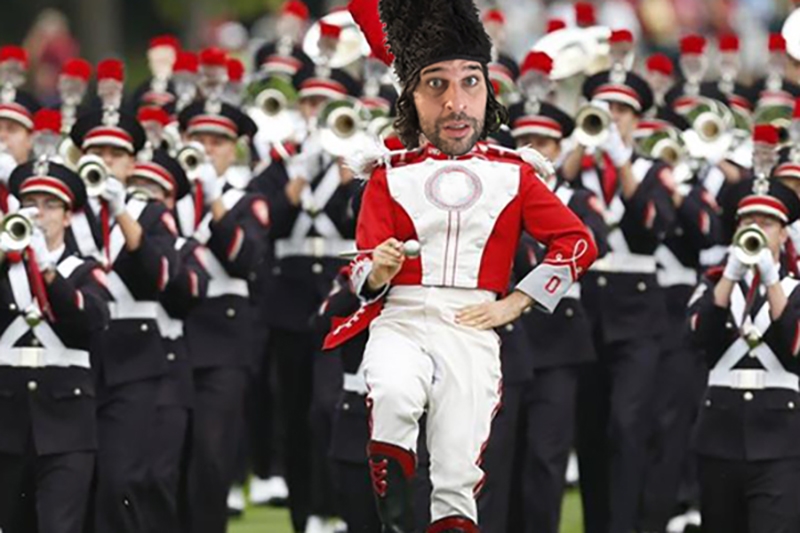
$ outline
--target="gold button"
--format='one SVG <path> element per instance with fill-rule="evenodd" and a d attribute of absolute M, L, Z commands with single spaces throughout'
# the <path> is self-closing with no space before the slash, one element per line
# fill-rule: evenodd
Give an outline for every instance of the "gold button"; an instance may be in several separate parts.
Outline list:
<path fill-rule="evenodd" d="M 574 312 L 572 308 L 567 308 L 565 312 L 565 316 L 569 318 L 571 318 L 574 316 Z"/>
<path fill-rule="evenodd" d="M 149 330 L 149 326 L 145 323 L 140 326 L 140 330 L 143 332 L 147 332 Z"/>
<path fill-rule="evenodd" d="M 129 507 L 130 505 L 130 503 L 128 499 L 126 497 L 123 501 L 124 506 Z"/>
<path fill-rule="evenodd" d="M 320 274 L 322 273 L 324 269 L 322 264 L 318 263 L 314 263 L 312 266 L 312 272 L 316 274 Z"/>
<path fill-rule="evenodd" d="M 39 347 L 41 344 L 39 340 L 39 339 L 34 337 L 31 341 L 31 345 L 34 347 Z"/>
<path fill-rule="evenodd" d="M 607 286 L 608 282 L 606 278 L 602 276 L 598 278 L 597 283 L 599 287 L 603 287 Z"/>
<path fill-rule="evenodd" d="M 748 391 L 743 394 L 743 396 L 744 400 L 750 402 L 748 401 L 752 401 L 754 398 L 754 396 L 752 392 Z"/>
<path fill-rule="evenodd" d="M 795 403 L 793 401 L 789 401 L 788 404 L 789 409 L 794 409 L 795 407 Z"/>
<path fill-rule="evenodd" d="M 167 357 L 168 361 L 174 361 L 176 360 L 176 356 L 174 353 L 170 353 L 166 355 L 168 356 Z"/>
<path fill-rule="evenodd" d="M 508 332 L 510 332 L 514 331 L 514 325 L 512 324 L 508 324 L 505 326 L 505 330 Z"/>
<path fill-rule="evenodd" d="M 707 399 L 705 402 L 705 406 L 708 407 L 710 407 L 712 403 L 710 399 Z"/>
<path fill-rule="evenodd" d="M 12 304 L 9 304 L 9 310 L 14 311 L 18 310 L 17 309 L 17 307 L 14 303 L 10 303 Z"/>
<path fill-rule="evenodd" d="M 28 390 L 32 392 L 36 391 L 38 388 L 38 383 L 35 381 L 29 381 L 27 385 Z"/>
<path fill-rule="evenodd" d="M 236 313 L 235 309 L 231 308 L 228 308 L 226 312 L 226 316 L 229 318 L 231 318 L 235 317 Z"/>
<path fill-rule="evenodd" d="M 77 396 L 81 396 L 82 394 L 82 392 L 80 388 L 76 388 L 74 391 L 74 395 Z"/>
<path fill-rule="evenodd" d="M 637 285 L 637 290 L 640 292 L 644 292 L 647 290 L 647 286 L 645 282 L 639 282 Z"/>
<path fill-rule="evenodd" d="M 350 408 L 349 403 L 343 403 L 343 410 L 349 410 Z"/>

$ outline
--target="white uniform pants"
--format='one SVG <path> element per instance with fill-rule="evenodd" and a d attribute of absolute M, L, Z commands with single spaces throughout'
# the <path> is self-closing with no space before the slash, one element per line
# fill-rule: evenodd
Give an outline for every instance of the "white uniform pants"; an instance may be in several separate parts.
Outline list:
<path fill-rule="evenodd" d="M 484 476 L 480 466 L 480 456 L 490 433 L 492 418 L 500 402 L 501 377 L 498 336 L 494 332 L 465 327 L 455 324 L 455 315 L 462 307 L 495 300 L 495 293 L 479 290 L 409 286 L 391 288 L 382 314 L 372 322 L 364 359 L 364 368 L 371 406 L 371 439 L 416 452 L 419 419 L 427 410 L 427 444 L 431 458 L 430 473 L 432 485 L 431 506 L 432 521 L 457 514 L 478 522 L 475 497 Z"/>

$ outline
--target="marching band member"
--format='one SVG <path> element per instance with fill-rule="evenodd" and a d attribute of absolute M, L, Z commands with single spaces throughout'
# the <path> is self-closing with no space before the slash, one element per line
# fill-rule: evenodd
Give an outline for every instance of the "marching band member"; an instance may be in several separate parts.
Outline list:
<path fill-rule="evenodd" d="M 0 108 L 0 213 L 6 214 L 17 209 L 17 200 L 9 196 L 8 185 L 9 176 L 16 166 L 29 160 L 33 145 L 33 116 L 39 109 L 39 104 L 33 96 L 18 88 L 25 83 L 28 61 L 27 53 L 23 48 L 15 46 L 2 46 L 0 50 Z"/>
<path fill-rule="evenodd" d="M 797 443 L 800 421 L 796 407 L 798 401 L 797 332 L 800 309 L 796 280 L 787 274 L 783 248 L 788 238 L 786 227 L 800 216 L 800 204 L 792 191 L 764 177 L 740 184 L 726 199 L 725 208 L 735 219 L 736 229 L 752 234 L 749 245 L 744 234 L 737 233 L 725 265 L 709 271 L 692 298 L 689 313 L 693 339 L 703 351 L 710 370 L 707 388 L 693 436 L 693 448 L 698 455 L 703 529 L 710 531 L 796 531 L 800 520 L 796 498 L 800 476 Z"/>
<path fill-rule="evenodd" d="M 74 256 L 65 246 L 65 230 L 69 226 L 71 213 L 82 208 L 86 200 L 85 188 L 79 177 L 67 168 L 45 158 L 16 167 L 10 178 L 9 187 L 25 209 L 35 211 L 29 245 L 21 250 L 15 249 L 9 232 L 0 237 L 3 258 L 0 283 L 0 417 L 3 430 L 0 434 L 0 527 L 5 532 L 82 533 L 91 496 L 96 451 L 98 446 L 96 418 L 96 390 L 89 350 L 94 338 L 105 328 L 108 320 L 107 294 L 103 275 L 97 263 Z"/>
<path fill-rule="evenodd" d="M 584 96 L 596 105 L 606 105 L 611 119 L 606 137 L 592 156 L 584 158 L 585 150 L 580 144 L 574 150 L 585 162 L 585 167 L 575 184 L 593 192 L 602 208 L 609 230 L 608 239 L 609 253 L 597 262 L 581 286 L 582 298 L 592 320 L 594 342 L 598 360 L 596 364 L 586 366 L 579 385 L 578 446 L 586 532 L 625 532 L 634 529 L 646 457 L 646 432 L 650 422 L 649 404 L 656 379 L 660 335 L 666 322 L 666 308 L 663 294 L 657 285 L 655 252 L 674 221 L 672 173 L 667 165 L 633 154 L 633 134 L 639 120 L 654 102 L 652 92 L 645 80 L 616 63 L 611 69 L 588 78 L 583 87 Z"/>
<path fill-rule="evenodd" d="M 194 237 L 200 244 L 201 262 L 210 276 L 206 298 L 192 310 L 185 322 L 185 335 L 191 357 L 195 387 L 193 430 L 191 440 L 192 454 L 188 472 L 190 525 L 192 532 L 224 532 L 227 519 L 226 497 L 234 478 L 237 447 L 241 441 L 244 404 L 244 391 L 253 362 L 253 322 L 248 283 L 262 259 L 270 220 L 270 211 L 264 197 L 244 191 L 250 178 L 249 169 L 236 165 L 237 140 L 251 138 L 257 129 L 252 120 L 239 109 L 219 100 L 222 87 L 218 86 L 205 93 L 205 98 L 188 106 L 179 115 L 181 132 L 187 140 L 201 143 L 209 159 L 197 168 L 195 187 L 201 185 L 203 210 L 195 212 L 195 221 L 199 220 Z M 222 50 L 207 49 L 201 53 L 201 76 L 207 76 L 210 83 L 226 82 L 227 61 Z"/>
<path fill-rule="evenodd" d="M 123 64 L 110 59 L 98 65 L 98 77 L 104 109 L 89 112 L 79 117 L 71 132 L 71 139 L 83 153 L 98 156 L 104 162 L 109 174 L 102 191 L 90 206 L 83 229 L 73 228 L 76 246 L 94 245 L 94 234 L 102 234 L 98 254 L 106 269 L 109 291 L 114 299 L 109 305 L 111 320 L 94 353 L 98 370 L 98 431 L 97 486 L 94 524 L 97 531 L 141 531 L 152 498 L 146 489 L 148 481 L 148 441 L 141 436 L 148 435 L 155 429 L 157 392 L 161 380 L 168 371 L 169 363 L 156 322 L 158 300 L 179 266 L 174 248 L 175 221 L 164 205 L 139 194 L 128 197 L 126 191 L 127 181 L 135 168 L 137 154 L 145 143 L 145 134 L 135 117 L 119 110 L 122 96 Z M 98 222 L 101 230 L 92 229 L 91 217 Z"/>
<path fill-rule="evenodd" d="M 374 12 L 377 2 L 357 3 L 350 8 L 362 28 L 378 28 L 369 38 L 374 49 L 382 48 L 381 22 L 385 25 L 388 44 L 404 91 L 398 100 L 397 134 L 410 150 L 383 158 L 372 172 L 361 204 L 356 241 L 362 253 L 353 265 L 353 286 L 365 301 L 382 301 L 381 313 L 371 323 L 364 364 L 372 420 L 369 450 L 370 467 L 380 516 L 385 528 L 399 532 L 412 530 L 409 479 L 414 476 L 419 418 L 427 410 L 426 427 L 431 463 L 431 532 L 478 532 L 476 496 L 482 486 L 481 450 L 489 435 L 492 415 L 500 398 L 499 342 L 492 329 L 517 319 L 526 308 L 535 304 L 552 312 L 573 282 L 591 265 L 597 251 L 586 228 L 542 183 L 524 155 L 480 142 L 506 118 L 506 110 L 496 102 L 487 75 L 492 49 L 473 2 L 393 2 L 381 0 L 379 22 Z M 497 299 L 507 291 L 512 260 L 522 227 L 549 247 L 545 261 L 522 279 L 510 295 Z M 421 250 L 410 247 L 411 258 L 404 255 L 407 240 L 419 240 Z M 545 169 L 541 155 L 532 151 L 525 155 Z"/>

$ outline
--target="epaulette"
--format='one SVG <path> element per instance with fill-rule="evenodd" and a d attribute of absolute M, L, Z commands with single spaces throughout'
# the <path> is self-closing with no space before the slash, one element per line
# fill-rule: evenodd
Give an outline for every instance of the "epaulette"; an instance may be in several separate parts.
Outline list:
<path fill-rule="evenodd" d="M 387 149 L 381 144 L 376 143 L 373 147 L 359 151 L 349 156 L 345 162 L 346 166 L 354 172 L 357 178 L 366 181 L 375 169 L 383 167 L 390 167 L 401 166 L 408 163 L 422 152 L 423 148 L 418 148 L 411 150 L 404 149 L 391 151 Z"/>
<path fill-rule="evenodd" d="M 526 146 L 515 149 L 508 148 L 497 145 L 481 145 L 480 150 L 490 157 L 497 157 L 525 163 L 533 167 L 537 174 L 542 178 L 548 178 L 557 172 L 553 163 L 538 151 L 531 147 Z"/>

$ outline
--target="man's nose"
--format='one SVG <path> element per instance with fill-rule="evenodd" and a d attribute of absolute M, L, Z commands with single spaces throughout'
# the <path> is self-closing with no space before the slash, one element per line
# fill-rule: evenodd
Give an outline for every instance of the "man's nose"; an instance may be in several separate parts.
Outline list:
<path fill-rule="evenodd" d="M 445 108 L 450 111 L 453 111 L 457 113 L 465 110 L 467 106 L 467 97 L 466 93 L 460 85 L 456 83 L 450 84 L 450 85 L 445 94 Z"/>

